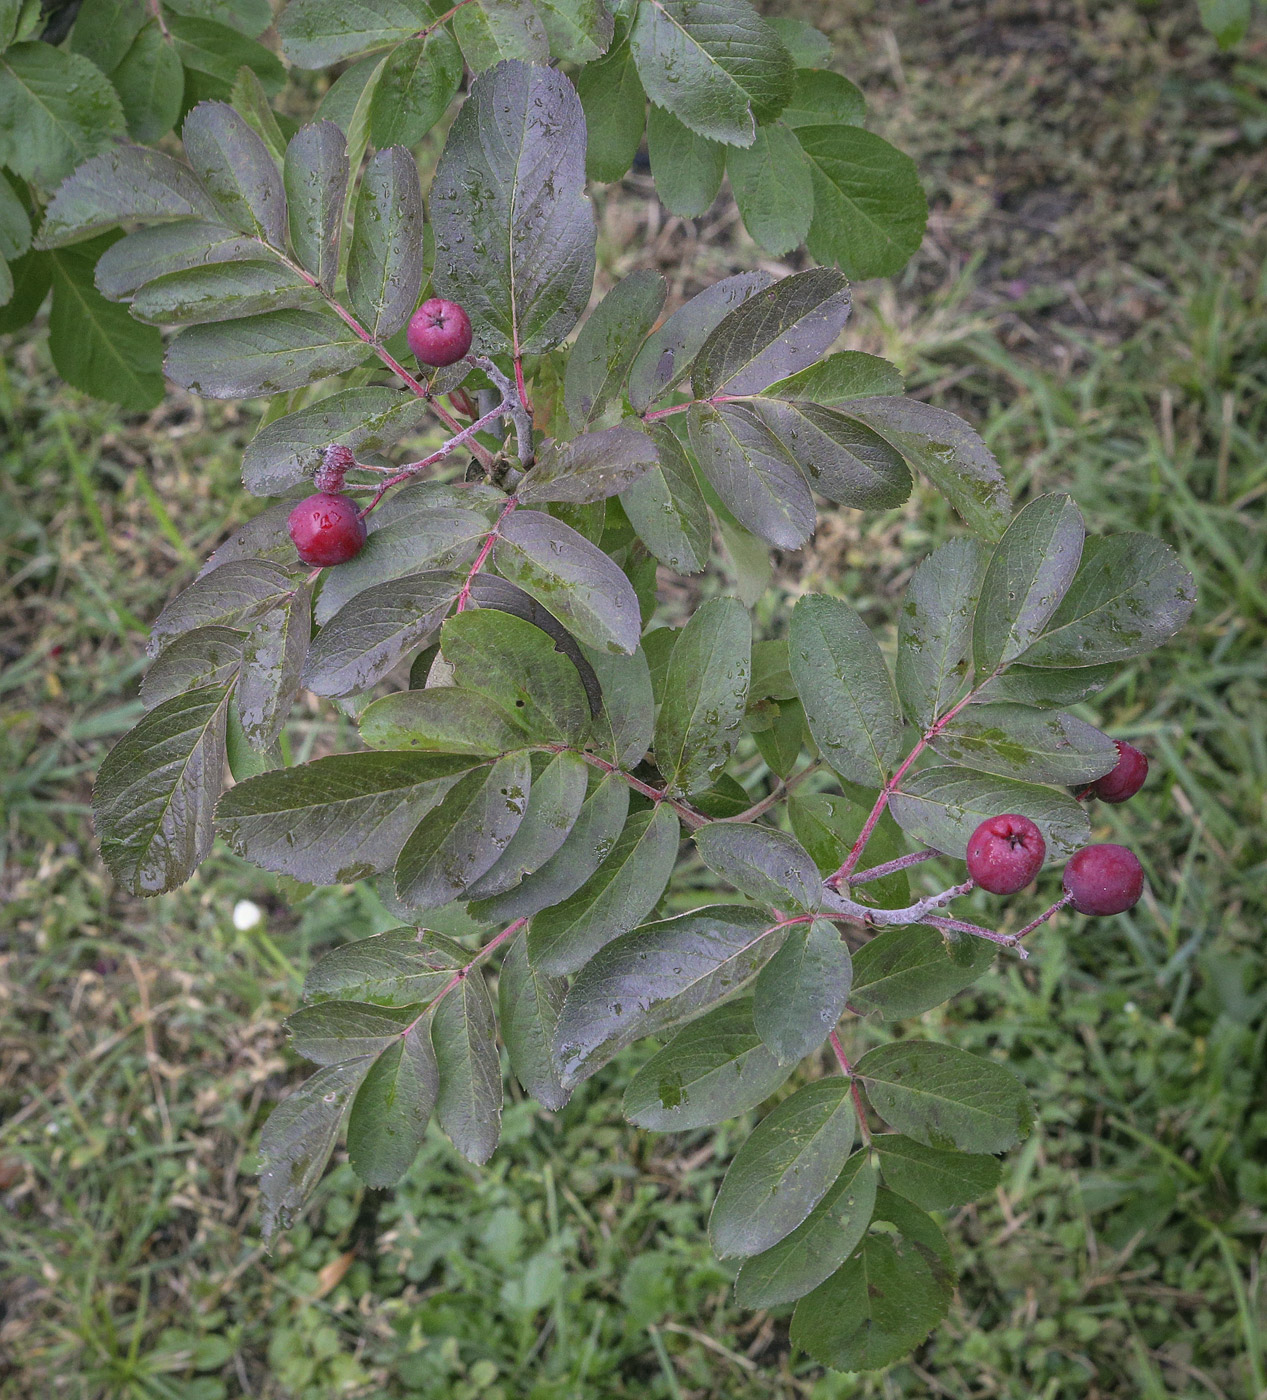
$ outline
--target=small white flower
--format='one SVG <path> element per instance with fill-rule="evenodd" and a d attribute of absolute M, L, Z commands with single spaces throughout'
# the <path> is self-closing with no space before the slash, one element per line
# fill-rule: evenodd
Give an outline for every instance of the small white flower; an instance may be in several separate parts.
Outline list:
<path fill-rule="evenodd" d="M 232 920 L 235 928 L 239 931 L 248 931 L 256 927 L 262 922 L 263 912 L 255 902 L 248 899 L 238 900 L 233 909 Z"/>

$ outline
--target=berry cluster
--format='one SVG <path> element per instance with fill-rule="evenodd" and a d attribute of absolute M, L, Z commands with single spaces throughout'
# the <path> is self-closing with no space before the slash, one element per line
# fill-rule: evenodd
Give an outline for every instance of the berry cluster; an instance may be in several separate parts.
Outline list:
<path fill-rule="evenodd" d="M 1047 853 L 1041 832 L 1032 820 L 1019 814 L 1001 814 L 979 824 L 967 846 L 967 871 L 977 886 L 991 893 L 1003 895 L 1017 893 L 1037 876 Z M 1081 914 L 1099 916 L 1118 914 L 1131 909 L 1143 894 L 1144 870 L 1134 853 L 1122 846 L 1106 842 L 1081 848 L 1068 861 L 1063 876 L 1064 901 Z M 1136 794 L 1144 784 L 1148 769 L 1148 758 L 1132 745 L 1118 742 L 1118 763 L 1087 791 L 1109 803 L 1122 803 Z"/>
<path fill-rule="evenodd" d="M 288 519 L 289 534 L 303 563 L 318 567 L 330 567 L 349 562 L 359 554 L 367 538 L 365 514 L 342 492 L 346 471 L 357 465 L 355 455 L 344 445 L 330 445 L 315 476 L 316 493 L 297 503 Z M 455 364 L 469 353 L 472 342 L 471 322 L 462 305 L 439 298 L 430 298 L 415 310 L 407 326 L 407 343 L 420 364 L 433 368 Z"/>

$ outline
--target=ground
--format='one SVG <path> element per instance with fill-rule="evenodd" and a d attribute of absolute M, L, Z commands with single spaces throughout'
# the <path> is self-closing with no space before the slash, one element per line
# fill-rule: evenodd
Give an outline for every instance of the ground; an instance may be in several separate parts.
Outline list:
<path fill-rule="evenodd" d="M 799 0 L 798 11 L 831 27 L 841 65 L 868 91 L 874 127 L 916 156 L 934 207 L 924 250 L 899 279 L 859 286 L 852 344 L 890 355 L 916 393 L 956 408 L 984 430 L 1018 496 L 1069 488 L 1093 530 L 1145 528 L 1178 548 L 1200 582 L 1197 615 L 1171 647 L 1122 673 L 1087 714 L 1153 755 L 1150 787 L 1127 807 L 1097 813 L 1097 835 L 1129 842 L 1144 855 L 1150 893 L 1131 915 L 1099 923 L 1059 917 L 1025 968 L 1003 963 L 969 994 L 925 1018 L 923 1032 L 1002 1057 L 1033 1089 L 1039 1129 L 1007 1162 L 998 1195 L 946 1221 L 963 1274 L 952 1318 L 911 1360 L 877 1377 L 827 1376 L 788 1351 L 786 1310 L 749 1316 L 734 1307 L 702 1226 L 738 1130 L 655 1138 L 623 1126 L 617 1106 L 636 1048 L 552 1117 L 516 1099 L 499 1155 L 477 1172 L 435 1137 L 398 1192 L 363 1193 L 344 1165 L 327 1176 L 310 1217 L 266 1255 L 258 1240 L 252 1155 L 260 1121 L 300 1072 L 280 1031 L 310 959 L 332 944 L 393 922 L 362 887 L 296 894 L 220 851 L 184 891 L 146 904 L 119 893 L 98 866 L 87 811 L 91 775 L 110 741 L 135 720 L 147 622 L 250 505 L 235 481 L 258 412 L 173 396 L 150 417 L 125 419 L 58 386 L 38 337 L 11 341 L 0 369 L 0 557 L 10 588 L 0 601 L 0 843 L 0 1397 L 303 1400 L 341 1396 L 721 1400 L 914 1396 L 1259 1400 L 1267 1391 L 1267 1290 L 1262 1277 L 1267 1181 L 1267 987 L 1261 946 L 1267 902 L 1267 653 L 1263 433 L 1267 415 L 1267 219 L 1267 46 L 1262 26 L 1236 55 L 1219 55 L 1186 4 L 947 0 L 887 7 Z M 775 602 L 804 587 L 837 589 L 882 625 L 917 558 L 958 527 L 925 495 L 888 517 L 826 516 L 812 550 L 778 562 Z M 759 259 L 725 201 L 694 225 L 663 215 L 637 175 L 600 199 L 602 279 L 654 261 L 684 290 Z M 313 709 L 295 729 L 301 745 L 338 741 L 329 711 Z M 234 907 L 255 903 L 261 922 L 235 928 Z"/>

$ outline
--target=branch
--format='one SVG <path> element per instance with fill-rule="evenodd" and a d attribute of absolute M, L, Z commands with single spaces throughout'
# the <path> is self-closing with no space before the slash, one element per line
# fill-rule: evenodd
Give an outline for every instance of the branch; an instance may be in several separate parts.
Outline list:
<path fill-rule="evenodd" d="M 774 806 L 788 795 L 806 778 L 822 766 L 822 759 L 815 759 L 799 772 L 786 779 L 780 779 L 771 793 L 744 811 L 729 817 L 717 818 L 718 822 L 735 823 L 750 822 Z"/>
<path fill-rule="evenodd" d="M 526 405 L 526 396 L 523 386 L 522 369 L 517 359 L 516 366 L 518 387 L 512 386 L 511 382 L 489 358 L 473 355 L 468 357 L 473 363 L 483 370 L 502 394 L 503 402 L 498 414 L 509 412 L 516 430 L 518 453 L 521 466 L 526 470 L 532 465 L 534 458 L 532 439 L 532 420 Z"/>
<path fill-rule="evenodd" d="M 944 854 L 934 850 L 924 850 L 903 856 L 877 866 L 868 868 L 861 872 L 846 877 L 846 882 L 851 886 L 871 882 Z"/>

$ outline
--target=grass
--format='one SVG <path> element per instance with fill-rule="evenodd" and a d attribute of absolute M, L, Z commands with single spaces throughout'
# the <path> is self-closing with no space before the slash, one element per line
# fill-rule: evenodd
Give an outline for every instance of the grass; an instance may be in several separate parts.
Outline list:
<path fill-rule="evenodd" d="M 952 1318 L 915 1357 L 878 1377 L 826 1376 L 788 1351 L 786 1317 L 738 1311 L 703 1236 L 707 1209 L 741 1129 L 654 1138 L 622 1124 L 618 1092 L 645 1050 L 631 1051 L 552 1117 L 515 1098 L 501 1149 L 486 1170 L 472 1170 L 435 1136 L 398 1192 L 364 1193 L 344 1165 L 330 1171 L 305 1222 L 265 1255 L 256 1234 L 253 1152 L 260 1121 L 298 1072 L 280 1032 L 309 962 L 328 946 L 393 923 L 369 889 L 324 890 L 303 899 L 219 851 L 185 890 L 146 904 L 119 894 L 97 865 L 86 811 L 92 772 L 111 740 L 135 720 L 146 622 L 249 506 L 235 482 L 251 411 L 174 398 L 147 420 L 126 420 L 57 386 L 39 344 L 14 345 L 0 369 L 0 557 L 10 588 L 0 603 L 0 843 L 0 1395 L 6 1400 L 189 1400 L 375 1397 L 841 1400 L 845 1397 L 1181 1397 L 1259 1400 L 1267 1393 L 1267 1291 L 1262 1280 L 1267 1199 L 1267 986 L 1260 943 L 1267 909 L 1267 652 L 1263 434 L 1267 412 L 1266 230 L 1245 213 L 1260 163 L 1261 51 L 1219 60 L 1174 7 L 1094 7 L 1075 23 L 1013 3 L 994 14 L 931 5 L 892 15 L 840 4 L 842 48 L 874 94 L 879 126 L 915 151 L 941 204 L 926 250 L 896 287 L 861 288 L 856 344 L 892 355 L 913 387 L 982 424 L 1017 494 L 1070 488 L 1094 530 L 1148 529 L 1178 548 L 1200 582 L 1197 615 L 1172 647 L 1122 673 L 1086 713 L 1153 754 L 1153 781 L 1130 807 L 1097 812 L 1098 834 L 1127 840 L 1145 857 L 1151 893 L 1130 915 L 1100 924 L 1057 918 L 1028 966 L 1003 965 L 921 1028 L 1007 1062 L 1036 1096 L 1039 1129 L 1007 1162 L 999 1193 L 947 1221 L 963 1276 Z M 827 519 L 811 552 L 782 564 L 782 588 L 833 586 L 885 621 L 914 561 L 957 527 L 936 500 L 926 497 L 881 519 Z M 609 274 L 654 257 L 706 277 L 751 255 L 721 205 L 711 246 L 671 219 L 652 232 L 638 200 L 605 200 L 603 266 Z M 261 923 L 239 931 L 232 913 L 242 899 L 261 908 Z M 1044 37 L 1060 44 L 1061 63 L 1034 63 Z"/>

